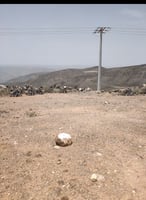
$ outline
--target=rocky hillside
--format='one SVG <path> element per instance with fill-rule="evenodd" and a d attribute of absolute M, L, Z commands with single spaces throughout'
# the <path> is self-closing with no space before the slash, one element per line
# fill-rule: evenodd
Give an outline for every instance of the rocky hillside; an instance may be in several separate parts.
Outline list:
<path fill-rule="evenodd" d="M 44 73 L 39 74 L 39 73 L 27 75 L 28 76 L 22 76 L 18 78 L 14 79 L 11 80 L 4 84 L 13 85 L 19 85 L 30 84 L 36 87 L 40 87 L 41 86 L 45 87 L 49 87 L 55 84 L 61 85 L 65 85 L 73 87 L 89 87 L 93 89 L 94 90 L 96 90 L 97 86 L 97 75 L 98 70 L 97 66 L 92 67 L 79 69 L 65 69 L 63 70 Z M 102 66 L 101 75 L 101 89 L 107 89 L 123 87 L 140 86 L 144 83 L 146 83 L 146 64 L 141 65 L 129 66 L 124 67 L 108 68 L 103 68 Z"/>

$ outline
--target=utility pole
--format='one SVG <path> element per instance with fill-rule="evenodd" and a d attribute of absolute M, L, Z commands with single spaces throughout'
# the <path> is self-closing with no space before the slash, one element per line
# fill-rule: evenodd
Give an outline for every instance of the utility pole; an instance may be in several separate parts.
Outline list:
<path fill-rule="evenodd" d="M 97 88 L 97 92 L 100 92 L 101 88 L 101 74 L 102 60 L 102 34 L 111 29 L 110 27 L 99 27 L 92 33 L 99 33 L 100 35 L 100 39 L 99 54 L 99 60 L 98 73 Z"/>

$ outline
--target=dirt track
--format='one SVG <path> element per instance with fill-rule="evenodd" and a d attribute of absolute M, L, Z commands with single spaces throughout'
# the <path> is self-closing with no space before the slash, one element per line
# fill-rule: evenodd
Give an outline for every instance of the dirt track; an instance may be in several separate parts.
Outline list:
<path fill-rule="evenodd" d="M 0 97 L 0 200 L 100 200 L 146 200 L 146 96 L 117 96 L 106 93 L 104 94 L 96 94 L 96 92 L 88 92 L 86 93 L 48 94 L 32 96 L 12 97 Z M 66 147 L 54 148 L 55 144 L 54 140 L 56 135 L 62 132 L 70 133 L 73 140 L 73 145 Z M 101 174 L 104 179 L 92 182 L 90 178 L 93 173 Z"/>

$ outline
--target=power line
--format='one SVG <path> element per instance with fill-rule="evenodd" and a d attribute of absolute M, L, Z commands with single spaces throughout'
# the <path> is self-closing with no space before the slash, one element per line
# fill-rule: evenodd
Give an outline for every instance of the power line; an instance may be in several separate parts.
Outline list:
<path fill-rule="evenodd" d="M 45 27 L 41 26 L 43 27 L 0 27 L 0 29 L 88 29 L 95 28 L 95 26 L 84 26 L 72 27 L 74 26 L 70 27 L 57 27 L 59 26 L 55 27 L 51 27 L 43 26 Z M 115 29 L 138 29 L 138 30 L 142 29 L 146 29 L 146 27 L 134 27 L 136 26 L 132 27 L 128 27 L 124 26 L 126 27 L 118 26 L 109 26 Z"/>
<path fill-rule="evenodd" d="M 0 31 L 13 32 L 23 32 L 27 31 L 25 32 L 34 31 L 34 32 L 41 31 L 46 31 L 50 32 L 55 31 L 60 32 L 77 31 L 91 31 L 95 29 L 95 27 L 89 26 L 91 27 L 87 26 L 89 27 L 0 27 Z M 142 27 L 141 28 L 135 27 L 130 28 L 128 27 L 112 27 L 111 26 L 112 30 L 117 31 L 130 31 L 134 32 L 136 31 L 141 32 L 146 31 L 146 28 Z"/>

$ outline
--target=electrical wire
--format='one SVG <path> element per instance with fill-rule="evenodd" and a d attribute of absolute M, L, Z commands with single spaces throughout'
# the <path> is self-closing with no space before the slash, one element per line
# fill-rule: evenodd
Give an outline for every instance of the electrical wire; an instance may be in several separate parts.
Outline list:
<path fill-rule="evenodd" d="M 68 34 L 89 34 L 87 33 L 92 34 L 95 30 L 96 28 L 92 26 L 88 27 L 19 27 L 21 28 L 15 27 L 0 27 L 0 36 L 15 35 L 43 35 L 48 34 L 46 35 L 52 34 L 56 35 L 59 34 L 63 35 Z M 122 33 L 126 34 L 145 35 L 146 33 L 146 27 L 111 27 L 111 29 L 109 31 L 113 33 Z"/>

